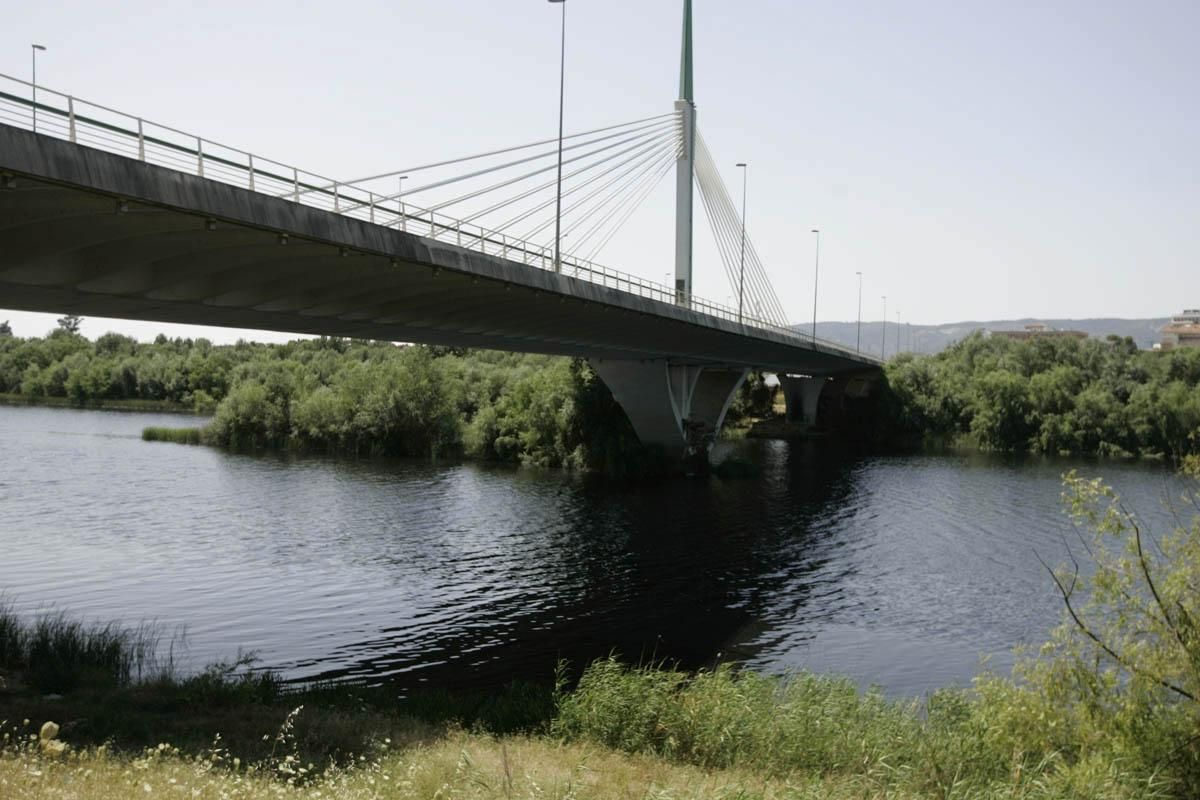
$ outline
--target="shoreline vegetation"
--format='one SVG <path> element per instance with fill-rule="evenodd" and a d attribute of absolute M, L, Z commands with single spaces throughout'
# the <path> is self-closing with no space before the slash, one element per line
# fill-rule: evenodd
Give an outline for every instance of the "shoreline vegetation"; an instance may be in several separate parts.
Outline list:
<path fill-rule="evenodd" d="M 1179 348 L 1164 352 L 1139 350 L 1131 338 L 1086 339 L 1041 338 L 1019 341 L 975 333 L 933 356 L 901 354 L 886 364 L 886 390 L 880 395 L 883 440 L 964 445 L 990 451 L 1128 458 L 1167 458 L 1176 462 L 1200 451 L 1200 348 Z"/>
<path fill-rule="evenodd" d="M 66 397 L 28 396 L 17 393 L 0 393 L 0 406 L 30 406 L 55 408 L 88 409 L 125 412 L 166 413 L 185 415 L 197 415 L 196 409 L 172 401 L 162 400 L 120 399 L 98 399 L 79 402 Z"/>
<path fill-rule="evenodd" d="M 267 345 L 244 342 L 219 347 L 204 339 L 158 339 L 147 344 L 110 332 L 92 342 L 77 334 L 78 319 L 66 318 L 46 337 L 26 339 L 0 333 L 0 402 L 190 412 L 212 418 L 201 427 L 147 429 L 145 440 L 205 444 L 239 450 L 283 449 L 353 456 L 460 457 L 639 478 L 671 471 L 664 453 L 641 445 L 613 396 L 585 362 L 568 358 L 330 338 Z M 875 450 L 968 447 L 991 451 L 1177 460 L 1200 451 L 1200 350 L 1139 351 L 1130 339 L 1084 340 L 1048 338 L 1019 341 L 976 333 L 934 356 L 902 354 L 888 362 L 879 383 L 847 428 L 855 446 Z M 730 407 L 727 436 L 768 435 L 778 427 L 775 392 L 760 373 L 752 373 Z"/>
<path fill-rule="evenodd" d="M 291 687 L 244 658 L 186 676 L 177 671 L 155 628 L 80 624 L 59 613 L 23 622 L 8 607 L 0 609 L 0 790 L 11 797 L 80 796 L 103 799 L 133 796 L 387 798 L 472 797 L 624 798 L 1088 798 L 1193 798 L 1200 794 L 1200 640 L 1194 633 L 1200 614 L 1200 515 L 1175 530 L 1152 536 L 1109 487 L 1071 474 L 1064 478 L 1064 502 L 1079 526 L 1088 563 L 1052 573 L 1065 604 L 1064 620 L 1041 647 L 1020 656 L 1011 677 L 984 672 L 969 688 L 946 688 L 923 698 L 892 700 L 836 675 L 765 676 L 726 665 L 694 672 L 604 658 L 575 673 L 561 664 L 554 685 L 515 684 L 491 693 L 424 692 L 399 697 L 385 686 L 325 685 Z M 1199 501 L 1200 457 L 1184 459 L 1189 501 Z"/>

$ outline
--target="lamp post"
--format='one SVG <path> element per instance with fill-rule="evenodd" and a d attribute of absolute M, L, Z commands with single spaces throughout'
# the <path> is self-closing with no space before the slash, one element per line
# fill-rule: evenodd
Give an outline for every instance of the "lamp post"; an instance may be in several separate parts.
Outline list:
<path fill-rule="evenodd" d="M 548 0 L 548 2 L 562 5 L 561 41 L 560 60 L 560 96 L 557 177 L 554 268 L 556 273 L 561 271 L 561 210 L 562 186 L 563 132 L 565 85 L 565 0 Z"/>
<path fill-rule="evenodd" d="M 882 296 L 883 306 L 883 323 L 881 351 L 881 358 L 886 359 L 886 326 L 887 322 L 886 307 L 887 296 Z"/>
<path fill-rule="evenodd" d="M 862 302 L 862 272 L 858 271 L 856 274 L 858 278 L 858 304 L 857 327 L 857 331 L 856 352 L 861 352 L 861 318 L 862 314 L 861 310 Z"/>
<path fill-rule="evenodd" d="M 812 340 L 816 342 L 817 304 L 817 297 L 819 274 L 820 229 L 813 229 L 810 231 L 816 235 L 816 249 L 814 273 L 814 306 L 812 328 Z"/>
<path fill-rule="evenodd" d="M 36 73 L 37 51 L 46 51 L 46 47 L 39 44 L 31 44 L 32 58 L 32 127 L 34 132 L 36 132 L 37 116 L 37 86 Z"/>
<path fill-rule="evenodd" d="M 738 322 L 741 323 L 743 318 L 745 251 L 746 211 L 748 168 L 746 163 L 740 162 L 735 165 L 743 171 L 743 194 L 741 236 L 741 252 L 738 299 Z"/>
<path fill-rule="evenodd" d="M 402 227 L 404 218 L 404 214 L 402 198 L 403 190 L 403 180 L 407 179 L 408 175 L 398 176 L 398 191 L 397 195 L 398 211 L 398 228 Z"/>

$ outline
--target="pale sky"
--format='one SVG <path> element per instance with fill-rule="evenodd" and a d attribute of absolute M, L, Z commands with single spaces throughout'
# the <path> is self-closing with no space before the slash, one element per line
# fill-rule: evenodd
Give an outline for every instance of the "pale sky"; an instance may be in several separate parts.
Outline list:
<path fill-rule="evenodd" d="M 858 271 L 864 272 L 863 317 L 877 320 L 886 294 L 889 319 L 926 324 L 970 319 L 1163 316 L 1200 304 L 1200 2 L 807 2 L 695 0 L 695 88 L 700 126 L 733 194 L 740 195 L 739 160 L 750 163 L 748 229 L 792 321 L 812 320 L 813 227 L 822 229 L 819 319 L 854 320 Z M 557 130 L 559 6 L 540 0 L 390 0 L 386 2 L 81 2 L 4 0 L 0 72 L 28 79 L 31 42 L 47 46 L 37 62 L 40 84 L 323 174 L 349 178 L 554 136 Z M 566 132 L 668 112 L 677 93 L 682 0 L 567 0 Z M 661 282 L 673 266 L 673 185 L 669 177 L 598 258 L 600 263 Z M 696 294 L 725 302 L 732 294 L 698 210 Z M 239 332 L 89 319 L 88 336 L 116 329 L 145 339 L 160 331 L 229 341 Z M 21 336 L 45 333 L 55 316 L 0 311 Z"/>

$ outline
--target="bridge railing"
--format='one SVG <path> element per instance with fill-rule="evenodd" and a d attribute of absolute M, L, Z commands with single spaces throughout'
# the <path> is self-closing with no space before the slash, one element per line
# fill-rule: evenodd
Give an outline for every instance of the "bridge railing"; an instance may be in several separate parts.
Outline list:
<path fill-rule="evenodd" d="M 0 123 L 202 177 L 448 243 L 549 271 L 555 270 L 553 249 L 547 246 L 519 239 L 431 211 L 305 170 L 158 123 L 0 73 Z M 674 288 L 565 253 L 561 255 L 561 273 L 614 290 L 670 304 L 682 305 L 703 314 L 863 358 L 856 350 L 739 312 L 734 308 L 693 295 L 678 294 Z"/>

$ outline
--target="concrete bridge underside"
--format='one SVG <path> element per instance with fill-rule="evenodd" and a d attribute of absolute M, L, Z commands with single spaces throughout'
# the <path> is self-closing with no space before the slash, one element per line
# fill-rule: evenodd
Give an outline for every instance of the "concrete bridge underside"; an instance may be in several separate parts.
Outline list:
<path fill-rule="evenodd" d="M 873 362 L 774 332 L 750 328 L 662 302 L 240 188 L 0 124 L 0 308 L 534 352 L 587 358 L 614 391 L 642 437 L 679 451 L 687 440 L 688 419 L 718 429 L 728 398 L 749 368 L 824 376 L 868 376 L 878 369 Z M 629 389 L 644 380 L 647 389 Z"/>

